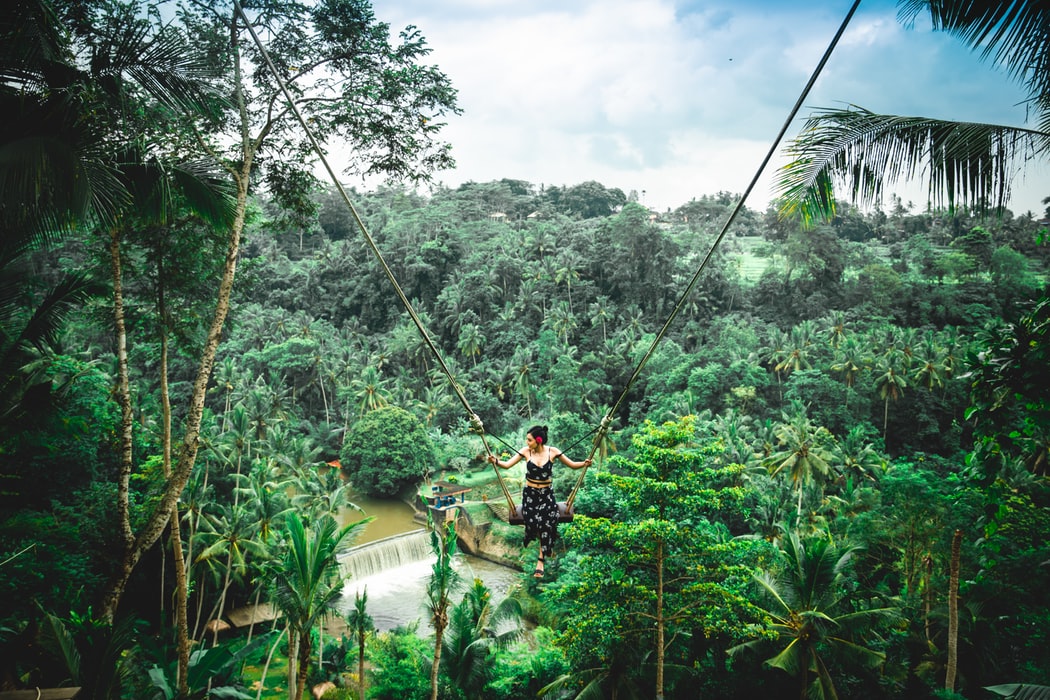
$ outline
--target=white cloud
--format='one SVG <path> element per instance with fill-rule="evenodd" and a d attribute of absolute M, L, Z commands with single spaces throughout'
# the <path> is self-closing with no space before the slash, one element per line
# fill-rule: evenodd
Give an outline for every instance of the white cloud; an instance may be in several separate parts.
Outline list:
<path fill-rule="evenodd" d="M 451 142 L 459 167 L 436 178 L 448 185 L 510 177 L 540 184 L 573 184 L 591 179 L 626 190 L 646 191 L 646 203 L 660 209 L 673 208 L 696 196 L 724 191 L 743 192 L 850 4 L 774 0 L 606 0 L 545 0 L 529 3 L 507 0 L 377 1 L 375 14 L 395 31 L 407 24 L 417 25 L 433 49 L 432 60 L 453 80 L 464 115 L 451 118 L 443 136 Z M 956 40 L 923 27 L 905 28 L 897 21 L 895 2 L 878 0 L 863 3 L 788 135 L 789 139 L 812 107 L 855 103 L 877 111 L 1023 124 L 1024 108 L 1013 106 L 1021 92 L 965 51 Z M 1044 169 L 1018 187 L 1014 210 L 1041 209 L 1036 191 L 1050 192 Z M 761 210 L 771 196 L 767 173 L 748 203 Z"/>

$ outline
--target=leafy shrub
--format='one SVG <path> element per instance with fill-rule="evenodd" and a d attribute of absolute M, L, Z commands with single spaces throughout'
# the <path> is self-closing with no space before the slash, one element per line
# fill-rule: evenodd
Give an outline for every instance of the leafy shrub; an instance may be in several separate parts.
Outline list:
<path fill-rule="evenodd" d="M 414 415 L 399 407 L 387 406 L 368 412 L 352 426 L 346 436 L 340 457 L 342 468 L 357 490 L 366 495 L 381 497 L 394 497 L 404 488 L 422 478 L 428 471 L 436 466 L 434 451 L 423 425 Z"/>

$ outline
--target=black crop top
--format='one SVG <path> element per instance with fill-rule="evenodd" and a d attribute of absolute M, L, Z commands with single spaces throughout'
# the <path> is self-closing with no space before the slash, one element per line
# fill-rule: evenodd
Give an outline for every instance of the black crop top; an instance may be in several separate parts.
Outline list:
<path fill-rule="evenodd" d="M 553 454 L 551 457 L 544 465 L 535 465 L 530 457 L 526 464 L 526 478 L 535 481 L 547 481 L 552 478 L 553 466 Z"/>

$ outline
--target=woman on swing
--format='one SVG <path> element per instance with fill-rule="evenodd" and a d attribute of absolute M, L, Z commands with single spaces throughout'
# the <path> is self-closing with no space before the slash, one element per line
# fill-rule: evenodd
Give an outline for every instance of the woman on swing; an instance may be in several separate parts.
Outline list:
<path fill-rule="evenodd" d="M 522 493 L 522 513 L 525 529 L 524 542 L 526 546 L 532 541 L 538 539 L 540 549 L 534 576 L 541 579 L 544 574 L 544 561 L 546 556 L 553 556 L 552 547 L 558 535 L 557 530 L 559 511 L 552 487 L 553 463 L 556 458 L 573 470 L 591 466 L 591 458 L 578 462 L 572 461 L 560 450 L 548 444 L 548 426 L 534 426 L 526 432 L 526 446 L 507 461 L 500 461 L 493 455 L 489 455 L 489 462 L 506 470 L 522 459 L 526 459 L 526 480 Z"/>

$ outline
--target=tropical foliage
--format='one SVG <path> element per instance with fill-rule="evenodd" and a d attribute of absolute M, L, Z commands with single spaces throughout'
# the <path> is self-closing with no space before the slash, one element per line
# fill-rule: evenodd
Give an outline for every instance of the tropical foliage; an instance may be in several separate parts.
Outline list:
<path fill-rule="evenodd" d="M 281 665 L 282 697 L 305 695 L 308 683 L 337 680 L 333 693 L 377 698 L 664 697 L 934 697 L 954 691 L 1037 693 L 1050 682 L 1048 423 L 1047 419 L 1048 213 L 985 212 L 999 198 L 1010 157 L 1041 157 L 1045 146 L 1045 16 L 1039 3 L 1002 4 L 974 16 L 976 4 L 904 2 L 905 10 L 930 7 L 937 27 L 957 33 L 1029 87 L 1037 126 L 1021 130 L 882 118 L 857 109 L 817 114 L 798 142 L 789 195 L 837 207 L 827 221 L 744 209 L 659 346 L 651 344 L 704 251 L 697 246 L 735 206 L 735 194 L 702 194 L 670 212 L 649 211 L 634 193 L 596 182 L 551 187 L 510 179 L 420 190 L 392 183 L 351 195 L 450 372 L 445 373 L 396 299 L 339 194 L 313 181 L 307 149 L 245 24 L 252 22 L 321 136 L 346 135 L 364 156 L 356 167 L 413 178 L 450 165 L 439 127 L 459 107 L 414 27 L 395 40 L 365 2 L 255 3 L 244 18 L 230 4 L 185 2 L 172 16 L 151 5 L 20 0 L 1 9 L 0 94 L 9 127 L 0 137 L 0 394 L 0 679 L 26 688 L 77 682 L 87 697 L 240 697 L 251 683 L 273 698 L 266 670 Z M 490 538 L 512 559 L 521 534 L 500 521 L 502 497 L 482 456 L 538 421 L 549 425 L 556 445 L 579 457 L 649 349 L 648 364 L 618 405 L 542 583 L 527 577 L 511 595 L 456 584 L 460 537 Z M 477 499 L 457 526 L 436 528 L 426 619 L 398 630 L 377 628 L 364 595 L 348 610 L 337 557 L 361 523 L 352 503 L 363 492 L 395 495 L 437 475 L 469 483 Z M 932 158 L 949 207 L 878 201 L 894 171 Z M 272 634 L 253 624 L 224 638 L 217 622 L 234 609 L 258 603 L 283 612 Z M 847 188 L 872 206 L 862 211 L 832 200 L 824 187 L 847 169 L 858 176 Z M 345 613 L 353 642 L 332 640 L 321 622 Z M 485 428 L 485 444 L 450 384 L 462 390 Z M 567 495 L 574 476 L 556 471 L 554 489 Z"/>
<path fill-rule="evenodd" d="M 925 117 L 877 114 L 858 106 L 819 110 L 810 117 L 801 134 L 787 149 L 794 160 L 782 169 L 779 185 L 789 210 L 800 209 L 805 217 L 835 216 L 836 204 L 833 185 L 839 183 L 845 186 L 849 200 L 864 205 L 881 203 L 893 184 L 918 172 L 925 175 L 931 204 L 1002 208 L 1009 197 L 1012 174 L 1033 160 L 1046 161 L 1050 144 L 1050 67 L 1046 60 L 1048 48 L 1044 30 L 1050 22 L 1050 9 L 1038 2 L 999 3 L 993 6 L 924 0 L 903 0 L 900 4 L 902 19 L 912 22 L 921 13 L 928 13 L 935 29 L 956 36 L 1027 90 L 1031 125 L 1000 125 Z"/>

